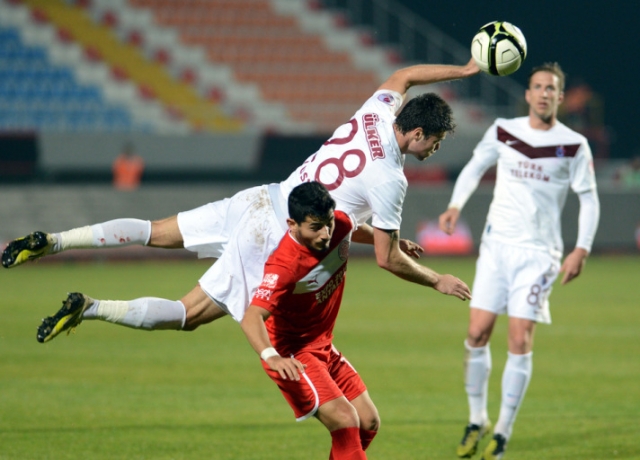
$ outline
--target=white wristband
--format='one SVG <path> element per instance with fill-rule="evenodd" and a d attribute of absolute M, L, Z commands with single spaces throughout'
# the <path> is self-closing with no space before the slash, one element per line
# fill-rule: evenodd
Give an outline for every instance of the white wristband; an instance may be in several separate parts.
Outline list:
<path fill-rule="evenodd" d="M 261 359 L 265 361 L 266 361 L 270 358 L 276 356 L 280 356 L 276 349 L 272 347 L 268 347 L 263 350 L 260 354 Z"/>

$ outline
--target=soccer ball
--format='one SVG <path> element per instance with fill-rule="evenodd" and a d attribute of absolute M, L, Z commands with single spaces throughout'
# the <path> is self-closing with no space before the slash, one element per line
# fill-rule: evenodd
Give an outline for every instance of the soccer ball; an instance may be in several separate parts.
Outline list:
<path fill-rule="evenodd" d="M 471 54 L 476 63 L 481 70 L 492 75 L 505 76 L 515 72 L 519 68 L 526 57 L 527 51 L 527 47 L 525 37 L 519 28 L 509 22 L 501 21 L 493 21 L 483 26 L 473 38 L 471 46 Z"/>

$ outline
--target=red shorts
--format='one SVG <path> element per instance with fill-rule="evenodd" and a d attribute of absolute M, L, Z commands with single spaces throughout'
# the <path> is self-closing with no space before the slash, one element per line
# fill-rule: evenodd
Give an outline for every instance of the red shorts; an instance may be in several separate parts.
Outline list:
<path fill-rule="evenodd" d="M 329 345 L 323 350 L 303 350 L 292 357 L 307 366 L 299 381 L 283 380 L 277 372 L 270 369 L 267 363 L 262 360 L 262 365 L 267 373 L 278 386 L 287 401 L 294 411 L 297 421 L 301 421 L 313 416 L 321 405 L 343 396 L 351 401 L 366 391 L 366 386 L 355 369 L 339 351 L 333 345 Z"/>

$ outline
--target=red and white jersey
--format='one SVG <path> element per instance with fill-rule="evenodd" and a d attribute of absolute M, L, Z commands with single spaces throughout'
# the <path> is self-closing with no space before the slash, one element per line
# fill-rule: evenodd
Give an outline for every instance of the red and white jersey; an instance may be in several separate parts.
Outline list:
<path fill-rule="evenodd" d="M 404 159 L 396 140 L 393 127 L 396 113 L 402 104 L 403 98 L 399 93 L 388 90 L 382 90 L 374 93 L 356 113 L 350 121 L 337 128 L 333 135 L 316 153 L 312 155 L 284 181 L 280 185 L 282 195 L 286 198 L 294 187 L 302 183 L 315 180 L 326 186 L 336 203 L 336 208 L 356 217 L 357 225 L 361 225 L 371 218 L 373 227 L 389 230 L 396 230 L 400 228 L 402 207 L 407 187 L 407 181 L 403 173 Z"/>
<path fill-rule="evenodd" d="M 335 227 L 329 250 L 320 253 L 313 251 L 298 242 L 287 232 L 278 247 L 270 256 L 265 265 L 263 280 L 255 293 L 251 304 L 270 311 L 271 315 L 265 324 L 269 333 L 271 342 L 281 355 L 286 356 L 298 352 L 304 348 L 322 348 L 330 344 L 333 337 L 333 330 L 341 302 L 344 286 L 350 240 L 353 224 L 348 216 L 340 211 L 335 211 Z"/>
<path fill-rule="evenodd" d="M 569 187 L 577 194 L 596 189 L 592 155 L 586 138 L 558 121 L 550 130 L 535 130 L 529 124 L 529 116 L 511 119 L 496 119 L 474 151 L 472 158 L 462 171 L 456 183 L 450 206 L 462 208 L 486 170 L 497 163 L 497 179 L 484 233 L 482 238 L 494 238 L 508 244 L 547 250 L 559 257 L 564 249 L 561 234 L 561 215 Z"/>

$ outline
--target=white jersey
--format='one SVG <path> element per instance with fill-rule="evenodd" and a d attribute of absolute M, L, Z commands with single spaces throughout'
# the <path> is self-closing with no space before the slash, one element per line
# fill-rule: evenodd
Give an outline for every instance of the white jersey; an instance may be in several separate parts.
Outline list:
<path fill-rule="evenodd" d="M 389 230 L 396 230 L 400 228 L 402 206 L 408 184 L 403 171 L 404 159 L 395 137 L 393 126 L 395 114 L 402 104 L 403 98 L 399 93 L 388 90 L 381 90 L 374 93 L 356 113 L 349 122 L 338 127 L 332 136 L 316 153 L 312 155 L 284 181 L 280 185 L 282 196 L 286 199 L 293 188 L 304 182 L 317 181 L 326 186 L 336 203 L 336 208 L 355 218 L 358 225 L 364 224 L 371 217 L 373 227 Z"/>
<path fill-rule="evenodd" d="M 394 134 L 395 113 L 404 101 L 399 93 L 387 90 L 376 92 L 362 107 L 348 123 L 339 127 L 325 144 L 282 183 L 256 187 L 240 192 L 232 197 L 178 214 L 178 223 L 185 248 L 198 253 L 199 257 L 214 257 L 219 259 L 200 279 L 199 283 L 204 292 L 237 321 L 241 320 L 262 279 L 264 265 L 270 253 L 275 249 L 286 230 L 287 200 L 292 189 L 301 183 L 316 180 L 324 184 L 336 202 L 336 208 L 349 215 L 358 226 L 371 218 L 373 226 L 388 230 L 400 229 L 402 207 L 408 183 L 403 172 L 404 157 L 401 153 Z"/>
<path fill-rule="evenodd" d="M 595 191 L 596 185 L 591 151 L 585 137 L 558 122 L 550 130 L 535 130 L 529 124 L 529 117 L 521 117 L 513 119 L 496 119 L 474 151 L 472 158 L 458 178 L 450 205 L 462 209 L 484 172 L 497 163 L 497 179 L 484 233 L 483 238 L 493 238 L 508 244 L 550 251 L 553 255 L 560 257 L 563 250 L 561 231 L 561 215 L 569 187 L 576 193 Z"/>

